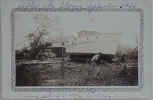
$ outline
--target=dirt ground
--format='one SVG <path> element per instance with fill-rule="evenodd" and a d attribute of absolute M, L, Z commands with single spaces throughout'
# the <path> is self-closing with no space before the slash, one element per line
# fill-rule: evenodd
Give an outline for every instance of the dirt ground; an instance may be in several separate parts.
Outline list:
<path fill-rule="evenodd" d="M 116 64 L 118 63 L 105 63 L 98 65 L 91 64 L 78 62 L 72 62 L 68 61 L 62 62 L 62 60 L 60 59 L 54 61 L 52 60 L 53 61 L 47 60 L 49 61 L 36 61 L 34 64 L 32 61 L 28 62 L 28 61 L 21 62 L 16 64 L 16 85 L 19 86 L 134 86 L 138 84 L 138 74 L 137 69 L 138 71 L 137 64 L 134 64 L 134 67 L 124 67 L 128 65 L 123 63 Z M 130 63 L 127 64 L 130 65 Z"/>

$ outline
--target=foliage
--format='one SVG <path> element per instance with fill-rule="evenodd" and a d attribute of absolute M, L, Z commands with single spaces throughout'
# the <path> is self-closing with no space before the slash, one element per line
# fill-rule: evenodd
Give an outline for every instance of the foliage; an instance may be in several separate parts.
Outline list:
<path fill-rule="evenodd" d="M 44 52 L 45 48 L 48 48 L 46 47 L 51 46 L 51 43 L 45 41 L 45 37 L 47 34 L 46 30 L 41 30 L 36 33 L 29 33 L 27 37 L 29 42 L 29 46 L 27 47 L 22 48 L 21 50 L 17 50 L 16 53 L 17 59 L 21 59 L 19 58 L 24 59 L 31 60 L 38 59 L 40 60 L 43 55 L 42 53 Z"/>
<path fill-rule="evenodd" d="M 44 54 L 45 48 L 47 48 L 47 47 L 52 45 L 51 43 L 47 42 L 47 36 L 49 32 L 49 29 L 53 30 L 54 32 L 56 24 L 59 22 L 57 22 L 58 17 L 55 15 L 51 17 L 48 17 L 50 16 L 43 14 L 45 13 L 38 13 L 40 14 L 35 14 L 33 17 L 34 22 L 36 26 L 35 28 L 36 28 L 33 32 L 29 33 L 28 34 L 26 37 L 28 46 L 21 48 L 23 49 L 17 50 L 16 51 L 16 58 L 19 59 L 25 59 L 29 60 L 40 59 L 43 57 L 41 56 L 47 56 Z M 51 55 L 53 55 L 53 53 L 48 54 Z"/>
<path fill-rule="evenodd" d="M 39 34 L 30 33 L 28 36 L 29 42 L 30 40 L 29 47 L 29 59 L 37 59 L 37 55 L 40 51 L 44 49 L 45 47 L 46 46 L 44 40 L 43 42 L 43 37 L 46 35 L 45 30 L 42 30 L 37 33 Z"/>
<path fill-rule="evenodd" d="M 121 48 L 118 48 L 118 52 L 117 50 L 115 57 L 119 62 L 127 62 L 125 61 L 130 60 L 134 61 L 138 60 L 138 47 L 134 47 L 136 48 L 123 48 L 125 49 Z"/>

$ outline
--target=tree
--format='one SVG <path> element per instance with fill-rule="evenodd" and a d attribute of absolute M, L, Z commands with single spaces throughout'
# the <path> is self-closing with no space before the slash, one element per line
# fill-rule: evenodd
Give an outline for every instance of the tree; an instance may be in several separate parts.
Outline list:
<path fill-rule="evenodd" d="M 22 48 L 21 52 L 18 52 L 18 55 L 25 55 L 22 57 L 30 60 L 31 59 L 40 59 L 44 52 L 45 48 L 47 48 L 47 46 L 51 46 L 51 43 L 48 42 L 48 37 L 49 37 L 48 35 L 52 34 L 58 25 L 57 26 L 59 19 L 58 21 L 58 16 L 54 15 L 56 14 L 51 15 L 46 13 L 40 12 L 38 13 L 34 13 L 36 14 L 32 15 L 32 20 L 33 18 L 35 28 L 33 32 L 28 33 L 28 35 L 26 35 L 26 39 L 27 39 L 26 43 L 27 43 L 26 47 Z"/>
<path fill-rule="evenodd" d="M 28 47 L 29 55 L 28 53 L 29 57 L 27 58 L 32 59 L 39 59 L 38 56 L 39 53 L 43 50 L 44 50 L 44 49 L 47 45 L 45 41 L 44 40 L 44 39 L 47 34 L 46 30 L 44 28 L 43 30 L 39 30 L 39 32 L 37 33 L 31 33 L 27 35 L 29 36 L 27 36 L 29 40 L 30 44 L 29 42 L 29 49 Z"/>

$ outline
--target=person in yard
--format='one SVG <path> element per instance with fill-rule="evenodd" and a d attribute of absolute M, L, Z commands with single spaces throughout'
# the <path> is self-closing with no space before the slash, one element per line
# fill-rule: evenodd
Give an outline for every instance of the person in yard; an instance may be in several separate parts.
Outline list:
<path fill-rule="evenodd" d="M 91 65 L 89 73 L 93 78 L 97 78 L 98 77 L 100 73 L 100 69 L 101 69 L 99 66 L 99 64 L 101 64 L 102 53 L 100 52 L 96 54 L 91 58 L 90 63 L 91 61 Z"/>
<path fill-rule="evenodd" d="M 97 65 L 101 64 L 100 63 L 101 57 L 102 57 L 102 53 L 100 52 L 96 54 L 91 58 L 91 62 L 96 64 Z"/>

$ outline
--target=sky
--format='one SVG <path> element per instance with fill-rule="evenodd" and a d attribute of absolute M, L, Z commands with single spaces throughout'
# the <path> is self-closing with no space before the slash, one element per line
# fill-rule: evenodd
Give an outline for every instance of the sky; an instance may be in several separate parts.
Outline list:
<path fill-rule="evenodd" d="M 37 26 L 41 24 L 42 25 L 46 25 L 49 34 L 47 39 L 52 39 L 59 36 L 75 36 L 77 32 L 79 32 L 83 30 L 90 31 L 94 31 L 102 33 L 111 33 L 113 34 L 118 33 L 122 33 L 121 37 L 120 42 L 122 45 L 126 45 L 133 48 L 136 46 L 136 36 L 140 34 L 140 18 L 139 13 L 135 12 L 123 12 L 115 11 L 117 12 L 109 11 L 101 11 L 93 12 L 89 13 L 89 12 L 84 11 L 82 12 L 17 12 L 14 14 L 15 36 L 15 44 L 16 48 L 21 48 L 26 40 L 25 36 L 30 33 L 35 31 Z"/>

